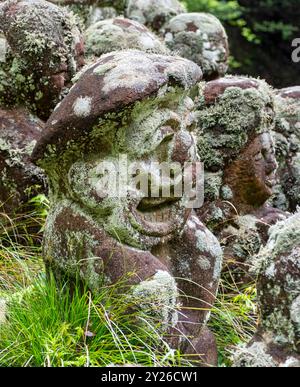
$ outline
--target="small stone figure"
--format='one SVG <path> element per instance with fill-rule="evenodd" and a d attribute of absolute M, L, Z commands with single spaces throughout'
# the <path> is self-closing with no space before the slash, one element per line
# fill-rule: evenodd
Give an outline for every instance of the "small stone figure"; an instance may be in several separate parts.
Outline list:
<path fill-rule="evenodd" d="M 222 261 L 222 252 L 218 241 L 199 220 L 192 210 L 186 206 L 186 195 L 175 197 L 170 193 L 164 197 L 165 182 L 149 179 L 149 169 L 153 176 L 159 176 L 157 163 L 169 163 L 177 160 L 182 169 L 185 162 L 195 163 L 197 159 L 194 139 L 191 133 L 193 101 L 188 96 L 202 76 L 200 67 L 186 59 L 145 53 L 141 51 L 129 50 L 105 54 L 87 69 L 49 119 L 43 136 L 33 152 L 33 158 L 47 173 L 51 190 L 51 207 L 45 230 L 44 243 L 44 257 L 48 270 L 52 270 L 57 278 L 78 276 L 95 292 L 104 283 L 113 283 L 128 276 L 128 283 L 135 286 L 132 294 L 142 307 L 150 308 L 166 327 L 173 327 L 170 343 L 186 353 L 201 353 L 206 347 L 205 362 L 216 363 L 216 350 L 210 347 L 214 341 L 204 326 L 216 294 Z M 119 184 L 127 191 L 122 195 L 111 195 L 111 190 L 98 183 L 104 179 L 103 164 L 113 166 L 120 174 L 127 163 L 140 162 L 139 175 L 147 176 L 147 187 L 157 187 L 160 194 L 154 197 L 129 180 Z M 178 310 L 178 290 L 181 294 L 182 311 Z M 180 339 L 178 331 L 183 332 L 187 340 Z M 109 176 L 109 181 L 114 180 L 112 171 Z"/>
<path fill-rule="evenodd" d="M 268 228 L 278 220 L 287 217 L 285 213 L 266 205 L 266 201 L 272 196 L 272 188 L 275 183 L 275 173 L 277 165 L 271 131 L 274 127 L 274 107 L 272 90 L 264 81 L 245 77 L 233 77 L 230 76 L 200 85 L 198 112 L 198 151 L 206 172 L 205 179 L 205 195 L 206 201 L 202 207 L 196 210 L 199 217 L 218 237 L 224 246 L 224 257 L 226 261 L 235 261 L 241 263 L 251 263 L 252 256 L 258 252 L 262 244 L 266 243 Z"/>
<path fill-rule="evenodd" d="M 79 20 L 79 22 L 83 30 L 87 28 L 91 25 L 99 21 L 116 17 L 124 14 L 126 0 L 116 1 L 87 0 L 49 0 L 51 2 L 66 8 L 67 10 L 72 12 Z"/>
<path fill-rule="evenodd" d="M 142 24 L 143 24 L 155 31 L 159 31 L 171 18 L 181 13 L 185 12 L 183 7 L 178 0 L 128 0 L 125 15 L 127 18 L 135 20 Z"/>
<path fill-rule="evenodd" d="M 16 109 L 6 109 L 0 108 L 0 204 L 1 202 L 0 212 L 4 212 L 12 214 L 17 210 L 20 210 L 20 206 L 26 202 L 30 196 L 37 192 L 45 190 L 45 180 L 43 176 L 42 171 L 31 162 L 30 157 L 32 151 L 44 128 L 44 123 L 30 114 L 25 110 L 20 108 Z"/>
<path fill-rule="evenodd" d="M 169 51 L 160 40 L 144 26 L 135 21 L 119 17 L 118 18 L 110 19 L 98 22 L 92 25 L 86 30 L 84 35 L 85 45 L 87 55 L 99 57 L 103 54 L 114 51 L 129 49 L 137 49 L 142 51 L 160 54 L 165 54 Z"/>
<path fill-rule="evenodd" d="M 26 0 L 22 1 L 14 0 L 9 0 L 2 4 L 0 15 L 0 22 L 6 42 L 5 49 L 5 59 L 0 60 L 0 105 L 5 106 L 25 105 L 30 111 L 35 113 L 42 119 L 47 119 L 54 108 L 68 89 L 71 79 L 83 64 L 83 42 L 79 31 L 73 17 L 60 7 L 43 0 Z"/>
<path fill-rule="evenodd" d="M 126 5 L 127 0 L 51 0 L 51 2 L 60 5 L 68 5 L 75 4 L 87 6 L 92 5 L 97 5 L 103 7 L 112 7 L 119 11 L 120 12 L 124 11 L 124 9 Z"/>
<path fill-rule="evenodd" d="M 273 205 L 281 209 L 294 212 L 300 204 L 300 86 L 296 86 L 277 91 L 275 98 L 276 116 L 276 122 L 274 134 L 276 142 L 276 155 L 279 165 L 277 173 L 278 179 L 278 183 L 275 188 L 275 196 L 273 199 Z"/>
<path fill-rule="evenodd" d="M 183 57 L 192 60 L 200 66 L 203 72 L 204 79 L 208 81 L 224 76 L 228 68 L 228 57 L 229 55 L 228 40 L 226 32 L 220 21 L 213 15 L 206 13 L 183 13 L 171 19 L 164 27 L 164 39 L 167 46 L 170 50 Z"/>
<path fill-rule="evenodd" d="M 260 312 L 260 321 L 256 334 L 246 347 L 237 348 L 234 358 L 234 366 L 241 367 L 300 367 L 300 213 L 298 212 L 286 220 L 279 222 L 270 228 L 270 237 L 268 242 L 258 255 L 256 259 L 256 268 L 258 275 L 258 300 Z"/>

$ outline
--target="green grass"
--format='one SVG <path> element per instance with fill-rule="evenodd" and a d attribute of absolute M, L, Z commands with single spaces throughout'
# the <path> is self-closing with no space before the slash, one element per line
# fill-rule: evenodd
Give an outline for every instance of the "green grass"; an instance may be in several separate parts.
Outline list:
<path fill-rule="evenodd" d="M 63 291 L 58 291 L 53 280 L 46 282 L 41 254 L 41 246 L 42 232 L 48 206 L 47 199 L 42 195 L 33 199 L 31 210 L 11 219 L 0 210 L 0 296 L 10 300 L 9 317 L 6 323 L 0 326 L 0 366 L 103 366 L 111 364 L 124 364 L 131 363 L 149 366 L 160 365 L 189 365 L 188 361 L 179 353 L 170 349 L 163 338 L 163 330 L 160 323 L 131 305 L 126 294 L 120 294 L 120 284 L 110 287 L 104 287 L 99 294 L 92 296 L 89 291 L 75 292 L 71 298 L 66 284 Z M 230 358 L 232 349 L 235 345 L 248 342 L 256 329 L 257 317 L 255 283 L 237 284 L 229 268 L 224 268 L 217 300 L 213 307 L 209 326 L 214 333 L 218 344 L 220 366 L 231 366 Z"/>
<path fill-rule="evenodd" d="M 208 324 L 210 328 L 215 335 L 218 347 L 219 361 L 219 366 L 232 366 L 231 357 L 233 349 L 236 346 L 250 341 L 256 331 L 258 318 L 257 313 L 256 290 L 255 281 L 246 284 L 236 283 L 234 275 L 231 271 L 230 267 L 226 266 L 221 277 L 217 299 L 212 308 L 212 313 Z"/>
<path fill-rule="evenodd" d="M 54 367 L 73 366 L 106 366 L 110 364 L 139 364 L 147 366 L 157 366 L 181 364 L 187 364 L 176 351 L 172 351 L 164 340 L 159 322 L 151 320 L 128 301 L 127 293 L 119 294 L 120 283 L 110 287 L 104 287 L 95 297 L 88 291 L 75 290 L 71 298 L 67 284 L 62 290 L 58 291 L 54 279 L 47 281 L 41 277 L 30 289 L 19 297 L 14 297 L 10 302 L 8 320 L 0 329 L 0 366 L 50 366 Z"/>
<path fill-rule="evenodd" d="M 2 291 L 14 293 L 16 285 L 25 287 L 30 285 L 34 279 L 43 269 L 43 264 L 41 254 L 41 249 L 42 233 L 48 207 L 48 202 L 44 195 L 38 195 L 30 202 L 26 209 L 19 209 L 19 212 L 12 217 L 8 216 L 5 212 L 1 211 L 1 202 L 0 205 L 0 296 Z"/>

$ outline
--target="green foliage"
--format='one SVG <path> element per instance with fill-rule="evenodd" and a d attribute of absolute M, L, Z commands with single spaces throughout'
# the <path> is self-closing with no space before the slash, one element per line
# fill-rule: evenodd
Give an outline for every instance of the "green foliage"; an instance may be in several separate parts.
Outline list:
<path fill-rule="evenodd" d="M 228 34 L 231 54 L 230 67 L 231 72 L 250 75 L 263 78 L 276 87 L 286 87 L 300 83 L 299 70 L 299 65 L 292 62 L 291 57 L 292 50 L 291 43 L 293 39 L 300 36 L 300 29 L 299 25 L 300 13 L 299 0 L 186 0 L 182 2 L 185 3 L 189 12 L 208 12 L 213 14 L 221 20 Z"/>
<path fill-rule="evenodd" d="M 233 347 L 241 344 L 248 343 L 251 339 L 256 330 L 257 324 L 257 314 L 256 291 L 255 283 L 251 283 L 241 286 L 235 282 L 228 267 L 223 273 L 220 283 L 219 293 L 216 301 L 212 309 L 211 318 L 209 322 L 209 326 L 215 335 L 217 342 L 220 366 L 231 366 L 231 355 Z"/>
<path fill-rule="evenodd" d="M 45 280 L 40 241 L 42 236 L 41 230 L 47 213 L 48 201 L 44 195 L 39 195 L 32 200 L 33 210 L 10 219 L 5 213 L 0 213 L 0 298 L 8 299 L 9 313 L 7 322 L 0 326 L 0 366 L 104 366 L 112 363 L 117 364 L 136 363 L 147 366 L 167 365 L 189 365 L 188 361 L 178 352 L 170 349 L 162 337 L 163 328 L 157 318 L 142 313 L 134 306 L 132 298 L 127 298 L 127 293 L 118 291 L 122 283 L 109 287 L 103 287 L 96 296 L 86 290 L 79 292 L 79 285 L 70 298 L 70 291 L 67 284 L 62 291 L 58 291 L 53 279 Z M 230 272 L 226 270 L 223 275 L 217 300 L 212 310 L 212 316 L 209 324 L 216 337 L 219 350 L 219 365 L 231 366 L 230 351 L 233 345 L 248 342 L 256 326 L 255 288 L 253 282 L 242 289 L 232 281 Z"/>
<path fill-rule="evenodd" d="M 145 315 L 129 302 L 128 293 L 118 291 L 121 284 L 103 288 L 97 295 L 92 296 L 88 290 L 80 291 L 80 286 L 76 286 L 70 295 L 70 290 L 66 284 L 59 292 L 52 277 L 48 282 L 40 278 L 28 291 L 23 293 L 22 297 L 13 297 L 9 303 L 8 321 L 0 327 L 0 366 L 31 366 L 64 367 L 69 366 L 84 367 L 95 366 L 99 367 L 114 364 L 138 364 L 146 366 L 159 366 L 186 365 L 177 352 L 171 350 L 161 335 L 160 323 Z"/>
<path fill-rule="evenodd" d="M 224 1 L 216 0 L 186 0 L 182 2 L 186 5 L 189 12 L 205 12 L 212 13 L 216 16 L 222 21 L 227 21 L 234 20 L 238 19 L 241 15 L 241 9 L 239 4 L 237 0 Z"/>
<path fill-rule="evenodd" d="M 25 287 L 30 285 L 34 279 L 43 269 L 43 264 L 41 254 L 42 229 L 47 215 L 48 201 L 44 195 L 39 195 L 30 200 L 29 206 L 27 205 L 23 208 L 19 214 L 16 214 L 12 217 L 1 211 L 1 202 L 0 205 L 0 293 L 4 291 L 10 293 L 14 293 L 16 284 Z"/>

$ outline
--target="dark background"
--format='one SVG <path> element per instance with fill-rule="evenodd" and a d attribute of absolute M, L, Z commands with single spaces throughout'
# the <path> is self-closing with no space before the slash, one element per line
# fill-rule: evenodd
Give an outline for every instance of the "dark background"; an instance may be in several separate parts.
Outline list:
<path fill-rule="evenodd" d="M 217 16 L 222 22 L 228 34 L 231 54 L 230 63 L 230 73 L 245 74 L 266 79 L 269 83 L 278 88 L 300 85 L 300 63 L 293 63 L 291 55 L 293 51 L 292 42 L 295 38 L 300 38 L 300 0 L 187 0 L 182 2 L 187 6 L 189 12 L 210 12 Z"/>

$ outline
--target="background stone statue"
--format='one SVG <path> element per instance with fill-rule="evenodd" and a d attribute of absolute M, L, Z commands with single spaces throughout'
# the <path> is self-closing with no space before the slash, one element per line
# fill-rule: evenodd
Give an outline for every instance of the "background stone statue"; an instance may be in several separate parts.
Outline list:
<path fill-rule="evenodd" d="M 216 364 L 216 351 L 213 337 L 205 326 L 217 289 L 222 260 L 222 252 L 218 241 L 199 220 L 191 208 L 187 208 L 185 195 L 178 198 L 171 194 L 165 198 L 162 194 L 154 198 L 130 181 L 126 183 L 129 189 L 128 194 L 123 197 L 110 197 L 109 192 L 98 185 L 99 179 L 104 177 L 98 165 L 107 162 L 121 168 L 119 161 L 124 156 L 131 162 L 140 162 L 140 175 L 148 174 L 153 161 L 161 163 L 176 161 L 182 168 L 185 162 L 197 162 L 196 147 L 191 131 L 193 102 L 188 96 L 202 76 L 200 68 L 196 64 L 182 58 L 148 54 L 139 51 L 129 50 L 104 55 L 84 72 L 68 95 L 50 117 L 43 136 L 33 152 L 33 159 L 47 172 L 51 190 L 51 208 L 45 229 L 44 244 L 44 257 L 48 270 L 52 270 L 58 278 L 68 276 L 73 279 L 78 275 L 94 292 L 104 283 L 111 284 L 127 276 L 127 284 L 136 285 L 134 292 L 141 306 L 148 304 L 151 295 L 153 312 L 169 327 L 173 328 L 170 343 L 188 353 L 205 353 L 202 361 Z M 164 189 L 164 182 L 157 183 L 151 180 L 148 184 Z M 178 331 L 182 332 L 187 339 L 180 342 Z M 177 303 L 180 298 L 183 307 L 182 312 Z"/>
<path fill-rule="evenodd" d="M 300 256 L 300 213 L 298 212 L 286 220 L 279 222 L 270 228 L 270 237 L 267 244 L 259 253 L 256 260 L 256 269 L 258 273 L 258 300 L 260 312 L 260 321 L 258 329 L 254 337 L 246 347 L 237 348 L 234 358 L 234 366 L 243 367 L 300 367 Z"/>
<path fill-rule="evenodd" d="M 289 211 L 294 212 L 300 204 L 300 87 L 296 86 L 277 91 L 275 98 L 276 114 L 276 123 L 274 133 L 276 144 L 276 157 L 280 166 L 277 171 L 278 183 L 275 188 L 276 195 L 273 200 L 274 206 Z"/>
<path fill-rule="evenodd" d="M 69 11 L 73 12 L 79 20 L 82 28 L 83 29 L 87 28 L 91 25 L 99 21 L 116 17 L 120 15 L 124 15 L 126 0 L 113 1 L 91 0 L 49 0 L 53 3 L 65 8 Z"/>
<path fill-rule="evenodd" d="M 0 61 L 0 104 L 5 106 L 24 105 L 32 112 L 37 114 L 42 119 L 47 119 L 54 108 L 68 89 L 71 79 L 83 64 L 83 44 L 81 36 L 73 17 L 60 7 L 43 0 L 24 1 L 8 0 L 1 6 L 0 19 L 1 27 L 6 41 L 4 45 L 5 52 Z"/>
<path fill-rule="evenodd" d="M 200 85 L 198 112 L 198 150 L 205 167 L 205 194 L 206 202 L 197 212 L 200 218 L 218 237 L 224 246 L 224 258 L 228 261 L 235 261 L 244 263 L 249 258 L 248 265 L 253 255 L 257 253 L 261 245 L 267 241 L 267 234 L 269 226 L 278 220 L 287 217 L 285 213 L 269 206 L 265 203 L 272 196 L 272 188 L 275 183 L 275 173 L 277 166 L 273 141 L 271 131 L 274 127 L 274 109 L 273 94 L 271 88 L 263 81 L 245 77 L 233 77 L 229 76 Z"/>
<path fill-rule="evenodd" d="M 179 1 L 175 0 L 128 0 L 125 12 L 125 16 L 147 26 L 155 31 L 159 31 L 171 18 L 185 11 L 184 8 Z"/>
<path fill-rule="evenodd" d="M 163 27 L 164 33 L 164 39 L 167 46 L 170 50 L 183 57 L 192 60 L 200 66 L 203 72 L 203 76 L 205 80 L 210 80 L 224 76 L 228 68 L 228 58 L 229 54 L 228 39 L 224 28 L 219 20 L 213 15 L 205 13 L 183 13 L 174 17 Z"/>
<path fill-rule="evenodd" d="M 85 47 L 87 55 L 99 57 L 103 54 L 114 51 L 129 49 L 133 49 L 160 54 L 167 54 L 168 50 L 160 39 L 152 33 L 143 25 L 133 20 L 118 17 L 118 18 L 103 20 L 91 25 L 85 32 L 84 35 Z"/>
<path fill-rule="evenodd" d="M 1 202 L 0 212 L 4 212 L 12 214 L 16 211 L 21 211 L 20 207 L 32 196 L 37 192 L 45 191 L 45 179 L 41 170 L 31 162 L 30 157 L 32 151 L 44 128 L 44 123 L 32 115 L 22 108 L 8 109 L 0 108 L 0 204 Z"/>

